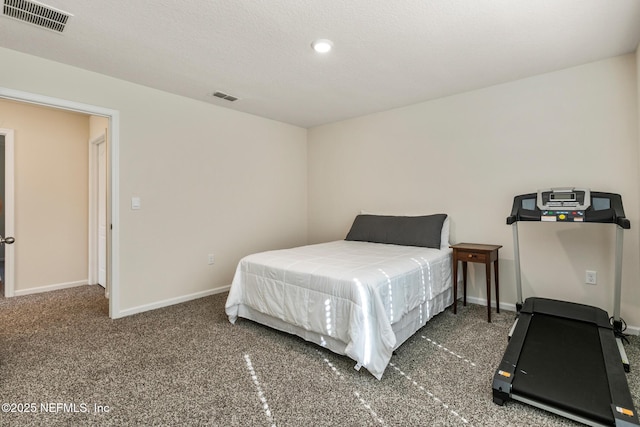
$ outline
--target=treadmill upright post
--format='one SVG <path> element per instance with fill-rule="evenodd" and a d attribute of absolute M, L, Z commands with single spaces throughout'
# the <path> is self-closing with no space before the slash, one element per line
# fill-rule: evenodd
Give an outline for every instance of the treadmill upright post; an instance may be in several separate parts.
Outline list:
<path fill-rule="evenodd" d="M 622 332 L 622 327 L 620 319 L 621 300 L 622 278 L 622 265 L 623 243 L 623 229 L 620 225 L 616 225 L 616 249 L 615 262 L 614 303 L 613 312 L 614 328 L 616 332 Z"/>
<path fill-rule="evenodd" d="M 623 237 L 623 227 L 617 224 L 616 229 L 616 253 L 615 266 L 614 299 L 613 328 L 614 334 L 616 338 L 617 345 L 625 372 L 630 372 L 630 363 L 622 342 L 623 332 L 623 327 L 620 315 L 621 305 L 622 271 Z"/>
<path fill-rule="evenodd" d="M 520 259 L 519 246 L 518 225 L 518 221 L 515 221 L 512 225 L 513 233 L 514 255 L 515 274 L 516 278 L 516 284 L 517 300 L 516 305 L 517 313 L 519 313 L 523 303 L 522 296 L 521 272 Z"/>

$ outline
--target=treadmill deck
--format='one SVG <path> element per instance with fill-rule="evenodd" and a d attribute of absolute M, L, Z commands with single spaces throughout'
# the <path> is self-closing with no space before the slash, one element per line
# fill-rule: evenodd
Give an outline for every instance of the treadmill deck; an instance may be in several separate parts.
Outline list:
<path fill-rule="evenodd" d="M 627 384 L 626 377 L 614 334 L 605 311 L 591 306 L 542 298 L 528 298 L 521 309 L 518 321 L 499 368 L 494 376 L 493 390 L 494 402 L 501 404 L 511 398 L 522 401 L 576 420 L 594 425 L 640 425 Z M 631 412 L 631 416 L 623 414 L 619 408 Z"/>

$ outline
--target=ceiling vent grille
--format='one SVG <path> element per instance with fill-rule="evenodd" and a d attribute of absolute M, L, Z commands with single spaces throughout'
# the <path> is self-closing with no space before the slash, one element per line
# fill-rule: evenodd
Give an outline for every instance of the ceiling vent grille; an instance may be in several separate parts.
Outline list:
<path fill-rule="evenodd" d="M 238 98 L 228 94 L 221 92 L 217 91 L 213 93 L 213 96 L 219 98 L 232 102 L 236 101 L 239 99 Z"/>
<path fill-rule="evenodd" d="M 3 9 L 3 14 L 8 17 L 12 18 L 54 31 L 61 33 L 64 31 L 68 20 L 72 15 L 66 12 L 58 10 L 46 5 L 37 2 L 25 0 L 4 0 Z"/>

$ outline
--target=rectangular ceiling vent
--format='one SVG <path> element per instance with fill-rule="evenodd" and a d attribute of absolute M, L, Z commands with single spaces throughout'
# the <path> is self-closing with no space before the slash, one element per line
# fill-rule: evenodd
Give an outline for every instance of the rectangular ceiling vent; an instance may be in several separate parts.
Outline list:
<path fill-rule="evenodd" d="M 3 14 L 8 17 L 12 18 L 54 31 L 61 33 L 64 31 L 68 20 L 71 14 L 34 1 L 22 0 L 4 0 L 3 9 Z"/>
<path fill-rule="evenodd" d="M 238 98 L 228 94 L 221 92 L 217 91 L 213 93 L 214 98 L 215 97 L 220 98 L 231 102 L 239 100 L 238 99 Z"/>

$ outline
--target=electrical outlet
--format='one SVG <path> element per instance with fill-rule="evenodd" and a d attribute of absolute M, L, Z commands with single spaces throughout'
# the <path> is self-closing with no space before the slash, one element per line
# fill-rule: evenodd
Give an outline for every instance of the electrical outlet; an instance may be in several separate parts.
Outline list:
<path fill-rule="evenodd" d="M 208 263 L 209 265 L 213 265 L 215 261 L 214 254 L 208 254 Z"/>
<path fill-rule="evenodd" d="M 597 282 L 597 272 L 595 271 L 591 271 L 587 270 L 586 273 L 585 279 L 585 283 L 588 284 L 595 285 Z"/>

